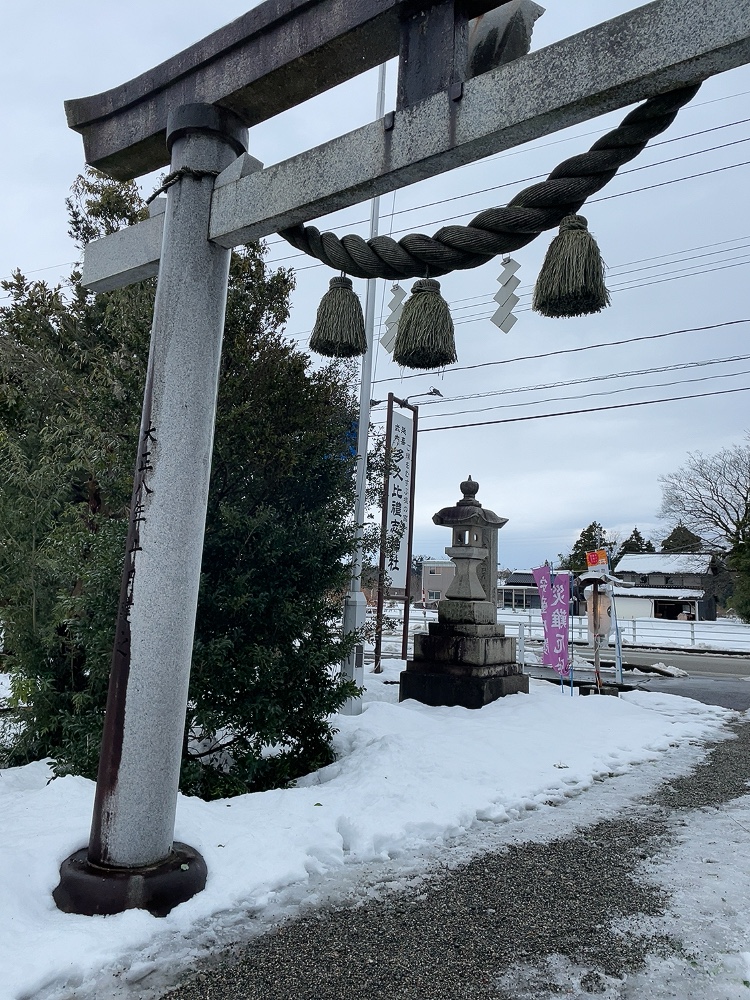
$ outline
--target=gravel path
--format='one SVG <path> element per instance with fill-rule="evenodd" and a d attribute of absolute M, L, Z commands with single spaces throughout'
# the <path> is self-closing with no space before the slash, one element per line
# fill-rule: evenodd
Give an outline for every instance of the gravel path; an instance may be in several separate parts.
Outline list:
<path fill-rule="evenodd" d="M 203 965 L 190 981 L 166 995 L 165 1000 L 365 1000 L 392 998 L 396 1000 L 520 1000 L 561 993 L 559 965 L 567 962 L 577 970 L 578 996 L 597 996 L 627 973 L 642 968 L 646 954 L 681 954 L 680 940 L 661 934 L 619 933 L 610 925 L 619 918 L 660 915 L 669 897 L 637 872 L 637 867 L 669 846 L 680 811 L 718 805 L 747 794 L 750 777 L 750 722 L 732 724 L 733 737 L 710 745 L 707 756 L 689 775 L 662 784 L 655 793 L 624 815 L 576 831 L 573 835 L 546 843 L 528 842 L 479 856 L 463 866 L 434 870 L 412 895 L 402 892 L 317 910 L 287 922 L 243 947 L 242 952 Z"/>

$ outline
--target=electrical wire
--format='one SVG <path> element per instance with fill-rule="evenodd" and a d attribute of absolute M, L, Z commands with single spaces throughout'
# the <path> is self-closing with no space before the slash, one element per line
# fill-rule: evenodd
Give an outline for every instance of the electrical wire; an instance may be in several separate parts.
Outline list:
<path fill-rule="evenodd" d="M 587 205 L 594 204 L 620 197 L 667 186 L 672 184 L 694 179 L 719 173 L 749 165 L 750 161 L 741 161 L 741 162 L 686 176 L 659 183 L 654 184 L 631 190 L 605 196 L 588 201 Z"/>
<path fill-rule="evenodd" d="M 590 205 L 609 200 L 668 186 L 734 169 L 749 165 L 750 161 L 741 161 L 741 162 L 714 169 L 680 177 L 603 197 L 589 200 L 586 204 Z M 467 213 L 463 213 L 422 224 L 423 229 L 430 226 L 463 219 Z M 323 263 L 317 262 L 300 267 L 295 268 L 296 272 L 327 266 Z M 406 229 L 394 231 L 397 233 L 402 232 L 408 232 L 411 227 Z M 269 263 L 278 263 L 278 261 L 269 261 Z"/>
<path fill-rule="evenodd" d="M 522 149 L 515 149 L 504 151 L 474 162 L 462 165 L 458 169 L 466 169 L 483 165 L 490 162 L 592 136 L 605 134 L 607 128 L 589 131 L 544 142 Z M 712 127 L 650 144 L 650 149 L 660 146 L 696 137 L 750 122 L 750 117 Z M 483 189 L 446 199 L 442 199 L 409 209 L 402 209 L 397 212 L 393 211 L 382 219 L 456 200 L 522 182 L 515 181 L 508 184 Z M 700 108 L 750 95 L 750 91 L 745 91 L 698 103 L 693 103 L 684 109 L 682 115 Z M 27 270 L 21 269 L 25 275 L 32 274 L 61 267 L 73 266 L 79 262 L 74 261 Z M 268 264 L 282 262 L 304 254 L 294 254 L 289 257 L 267 260 Z M 285 241 L 279 238 L 266 241 L 269 246 L 282 245 Z M 10 280 L 13 275 L 8 275 L 0 280 Z M 361 224 L 357 222 L 350 225 Z"/>
<path fill-rule="evenodd" d="M 644 288 L 659 284 L 694 276 L 703 275 L 737 267 L 747 266 L 750 262 L 750 256 L 736 263 L 718 264 L 714 267 L 675 273 L 668 277 L 656 278 L 650 281 L 627 282 L 622 285 L 610 285 L 608 289 L 612 295 L 624 291 Z M 483 312 L 454 321 L 454 326 L 460 326 L 489 319 L 494 314 L 491 312 Z M 531 311 L 533 306 L 529 303 L 514 308 L 514 313 L 521 313 Z M 523 297 L 530 298 L 530 293 L 526 293 Z"/>
<path fill-rule="evenodd" d="M 717 359 L 711 359 L 703 361 L 683 362 L 676 364 L 626 371 L 621 371 L 533 385 L 508 387 L 484 392 L 456 395 L 445 398 L 424 400 L 420 405 L 420 414 L 427 406 L 439 406 L 466 400 L 479 399 L 528 392 L 570 387 L 576 385 L 585 385 L 594 382 L 602 382 L 614 379 L 634 378 L 654 374 L 663 374 L 668 372 L 692 370 L 723 364 L 736 363 L 750 360 L 750 354 Z M 442 417 L 449 414 L 440 413 L 433 416 Z M 429 419 L 432 415 L 423 415 L 423 419 Z"/>
<path fill-rule="evenodd" d="M 543 419 L 588 413 L 596 413 L 611 410 L 630 408 L 700 398 L 704 398 L 741 392 L 750 391 L 750 386 L 737 388 L 711 391 L 707 393 L 689 394 L 681 396 L 627 403 L 613 404 L 601 407 L 590 407 L 574 410 L 524 416 L 438 427 L 424 428 L 418 428 L 418 433 L 423 433 L 483 426 L 487 426 Z"/>
<path fill-rule="evenodd" d="M 385 219 L 431 207 L 463 199 L 546 177 L 546 173 L 528 177 L 480 189 L 463 194 L 426 203 L 422 205 L 397 211 L 392 210 L 390 214 L 381 217 Z M 653 143 L 647 148 L 652 149 L 660 146 L 696 137 L 750 122 L 750 118 L 745 118 Z M 672 162 L 702 153 L 714 151 L 744 142 L 750 141 L 750 136 L 743 139 L 709 148 L 695 151 L 651 164 L 640 165 L 620 172 L 619 176 Z M 604 133 L 607 129 L 600 129 L 541 144 L 536 149 L 571 141 L 575 139 Z M 462 165 L 466 168 L 520 153 L 522 150 L 510 150 L 474 163 Z M 25 275 L 33 274 L 62 267 L 73 266 L 78 262 L 62 262 L 64 263 L 23 271 Z M 691 105 L 687 110 L 743 96 L 750 92 L 744 92 L 734 95 L 730 95 L 697 105 Z M 288 256 L 266 260 L 267 264 L 279 263 L 306 256 L 300 252 Z M 434 225 L 464 217 L 460 215 L 422 225 Z M 267 240 L 268 246 L 281 245 L 285 242 L 280 239 Z M 687 178 L 682 178 L 666 182 L 668 184 L 695 177 L 705 176 L 705 174 L 697 174 Z M 641 188 L 631 192 L 626 192 L 606 197 L 618 197 L 650 188 Z M 347 227 L 366 223 L 369 220 L 358 220 L 347 225 Z M 607 199 L 601 198 L 588 202 L 590 204 Z M 408 231 L 409 227 L 403 230 L 395 230 L 396 234 Z M 11 280 L 12 274 L 0 279 L 1 280 Z M 320 263 L 312 266 L 325 266 Z M 305 270 L 309 268 L 299 268 L 296 270 Z M 719 169 L 733 169 L 729 167 Z M 391 227 L 390 234 L 394 233 Z"/>
<path fill-rule="evenodd" d="M 584 204 L 588 206 L 605 201 L 675 184 L 749 165 L 749 160 L 669 180 L 618 193 L 590 199 Z M 467 211 L 455 215 L 432 220 L 420 223 L 418 228 L 426 228 L 460 220 L 466 217 Z M 399 230 L 395 230 L 394 235 L 410 232 L 414 227 L 410 226 Z M 637 169 L 647 169 L 653 166 L 659 166 L 671 162 L 671 160 L 667 160 Z M 311 267 L 326 266 L 320 263 L 303 268 L 298 268 L 295 270 L 305 270 Z M 619 176 L 623 176 L 630 171 L 623 171 Z"/>
<path fill-rule="evenodd" d="M 737 372 L 729 372 L 703 376 L 695 378 L 629 386 L 588 393 L 543 398 L 510 403 L 497 404 L 493 406 L 425 415 L 422 419 L 440 419 L 450 416 L 478 413 L 501 409 L 536 406 L 542 404 L 578 400 L 641 391 L 650 389 L 671 387 L 691 384 L 719 379 L 738 377 L 745 375 L 750 375 L 750 369 Z"/>
<path fill-rule="evenodd" d="M 450 301 L 451 312 L 454 316 L 464 310 L 477 308 L 481 305 L 489 305 L 493 300 L 493 296 L 490 292 L 485 294 Z M 630 271 L 624 271 L 620 269 L 640 262 L 634 261 L 627 264 L 615 265 L 607 269 L 607 280 L 620 278 L 625 275 L 654 269 L 655 265 L 651 264 L 635 268 Z M 750 243 L 728 249 L 711 251 L 707 253 L 684 256 L 679 260 L 669 261 L 663 266 L 684 261 L 698 260 L 718 255 L 746 249 L 750 250 Z M 527 284 L 516 287 L 515 294 L 521 299 L 532 296 L 533 284 Z M 740 258 L 725 258 L 724 261 L 713 261 L 709 263 L 724 263 L 728 260 L 736 260 Z M 473 305 L 456 305 L 461 302 L 471 302 Z M 656 258 L 644 258 L 645 262 Z M 665 257 L 675 255 L 661 255 Z"/>
<path fill-rule="evenodd" d="M 523 361 L 531 361 L 552 357 L 573 354 L 594 350 L 646 341 L 653 341 L 694 332 L 704 332 L 708 330 L 723 329 L 744 324 L 750 323 L 750 319 L 744 318 L 689 328 L 685 328 L 654 334 L 643 335 L 612 341 L 555 350 L 538 354 L 488 361 L 470 365 L 458 366 L 444 369 L 443 374 L 449 374 L 456 371 L 475 370 L 490 367 L 512 364 Z M 416 373 L 401 376 L 401 381 L 425 376 L 426 372 L 414 372 Z M 393 378 L 378 379 L 374 384 L 378 384 L 394 380 Z"/>
<path fill-rule="evenodd" d="M 622 286 L 612 287 L 610 280 L 626 274 L 620 269 L 643 262 L 665 260 L 664 266 L 690 260 L 730 253 L 736 250 L 750 248 L 750 243 L 739 246 L 728 246 L 746 240 L 749 236 L 743 235 L 734 239 L 690 247 L 683 250 L 629 261 L 614 265 L 608 271 L 608 281 L 610 281 L 610 290 L 615 292 L 641 287 L 640 283 L 636 284 L 628 283 Z M 463 325 L 469 322 L 486 321 L 493 313 L 481 312 L 469 317 L 459 315 L 465 310 L 489 307 L 494 311 L 492 292 L 450 300 L 451 313 L 455 316 L 454 325 Z M 521 301 L 531 298 L 533 283 L 517 287 L 516 293 Z M 310 329 L 287 334 L 300 343 L 307 342 L 311 333 Z M 708 249 L 712 247 L 725 247 L 706 254 L 698 254 L 691 257 L 685 255 L 697 250 Z M 700 271 L 687 273 L 681 277 L 688 277 L 694 274 L 710 273 L 711 268 L 704 268 Z M 384 313 L 382 306 L 378 322 L 378 328 L 382 329 L 384 322 Z M 517 312 L 529 311 L 522 305 L 513 311 Z M 655 265 L 636 269 L 645 270 L 654 269 Z M 718 266 L 723 261 L 711 261 Z M 472 303 L 468 305 L 460 305 L 460 303 Z M 675 260 L 667 261 L 672 256 Z M 732 261 L 737 258 L 727 258 Z"/>

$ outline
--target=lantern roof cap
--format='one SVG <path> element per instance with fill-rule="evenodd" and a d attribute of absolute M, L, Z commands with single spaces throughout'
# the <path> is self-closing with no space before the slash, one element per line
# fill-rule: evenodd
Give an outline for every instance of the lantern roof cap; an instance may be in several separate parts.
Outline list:
<path fill-rule="evenodd" d="M 476 497 L 480 485 L 470 477 L 459 485 L 463 496 L 454 506 L 444 508 L 433 515 L 433 522 L 438 525 L 450 527 L 472 526 L 481 525 L 499 529 L 507 523 L 507 518 L 503 518 L 483 507 Z"/>

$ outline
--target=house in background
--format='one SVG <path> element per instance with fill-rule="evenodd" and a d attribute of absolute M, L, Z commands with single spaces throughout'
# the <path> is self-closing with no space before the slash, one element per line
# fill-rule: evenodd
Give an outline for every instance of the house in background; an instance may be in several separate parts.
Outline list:
<path fill-rule="evenodd" d="M 540 610 L 541 606 L 540 596 L 531 571 L 520 571 L 498 570 L 498 608 L 508 610 L 526 610 L 533 609 Z M 576 600 L 575 587 L 571 585 L 571 593 L 574 604 Z M 563 574 L 571 575 L 569 570 L 558 570 L 555 575 Z M 572 614 L 579 614 L 577 607 L 572 607 Z"/>
<path fill-rule="evenodd" d="M 672 620 L 715 620 L 717 607 L 717 580 L 721 572 L 716 557 L 709 553 L 646 553 L 624 555 L 615 566 L 614 573 L 620 579 L 631 585 L 626 588 L 614 588 L 618 618 L 640 618 L 651 617 Z"/>
<path fill-rule="evenodd" d="M 498 578 L 498 609 L 512 609 L 519 610 L 540 609 L 540 597 L 531 571 L 499 571 Z"/>
<path fill-rule="evenodd" d="M 664 553 L 625 554 L 616 564 L 615 575 L 629 585 L 615 588 L 617 616 L 621 619 L 656 618 L 671 620 L 714 621 L 717 615 L 717 598 L 721 601 L 724 595 L 726 571 L 714 555 L 707 553 L 686 554 Z M 531 571 L 498 569 L 498 609 L 519 611 L 540 610 L 540 597 Z M 422 566 L 422 590 L 427 607 L 435 607 L 444 596 L 454 576 L 455 568 L 451 559 L 424 559 Z M 586 615 L 586 602 L 576 583 L 576 576 L 571 573 L 571 614 Z M 421 599 L 415 595 L 415 604 L 421 605 Z M 557 573 L 570 573 L 566 569 Z"/>
<path fill-rule="evenodd" d="M 447 557 L 443 559 L 424 559 L 422 565 L 422 595 L 415 597 L 415 604 L 421 604 L 423 599 L 427 607 L 435 607 L 443 598 L 455 575 L 455 564 Z"/>

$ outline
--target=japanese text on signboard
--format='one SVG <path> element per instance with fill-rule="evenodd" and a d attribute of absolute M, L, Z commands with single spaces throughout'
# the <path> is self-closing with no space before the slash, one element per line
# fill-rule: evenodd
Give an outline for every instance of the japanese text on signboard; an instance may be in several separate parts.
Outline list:
<path fill-rule="evenodd" d="M 391 460 L 386 492 L 387 504 L 386 530 L 389 541 L 386 568 L 391 580 L 391 588 L 407 590 L 408 582 L 408 531 L 411 497 L 412 457 L 412 417 L 394 412 L 390 443 L 391 453 Z"/>
<path fill-rule="evenodd" d="M 532 571 L 539 592 L 541 613 L 544 630 L 544 639 L 542 664 L 553 668 L 562 677 L 569 676 L 568 646 L 570 591 L 570 577 L 566 574 L 558 574 L 553 579 L 549 566 L 544 566 Z"/>

